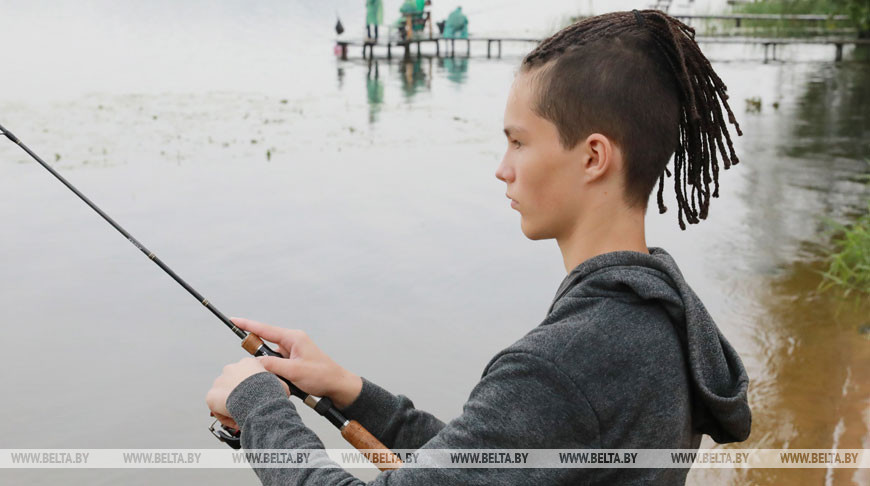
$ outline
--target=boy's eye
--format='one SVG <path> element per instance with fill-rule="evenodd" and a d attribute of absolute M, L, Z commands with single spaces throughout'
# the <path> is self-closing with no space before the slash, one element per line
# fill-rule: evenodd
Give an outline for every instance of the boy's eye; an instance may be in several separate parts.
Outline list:
<path fill-rule="evenodd" d="M 521 144 L 519 141 L 513 140 L 509 142 L 516 148 L 520 148 Z"/>

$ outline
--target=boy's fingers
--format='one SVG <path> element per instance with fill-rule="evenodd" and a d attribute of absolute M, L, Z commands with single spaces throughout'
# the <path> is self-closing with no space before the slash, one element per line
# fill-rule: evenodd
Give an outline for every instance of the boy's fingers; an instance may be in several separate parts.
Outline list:
<path fill-rule="evenodd" d="M 246 331 L 252 332 L 261 338 L 276 343 L 281 344 L 285 350 L 291 347 L 297 336 L 301 334 L 301 331 L 295 330 L 290 330 L 243 318 L 231 317 L 230 320 L 238 327 Z"/>
<path fill-rule="evenodd" d="M 216 413 L 212 413 L 212 416 L 216 418 L 222 425 L 238 430 L 239 428 L 236 422 L 230 417 L 225 416 L 221 414 Z"/>
<path fill-rule="evenodd" d="M 285 359 L 283 358 L 261 356 L 257 358 L 266 370 L 270 372 L 281 376 L 291 381 L 297 380 L 296 373 L 298 369 L 294 360 Z"/>
<path fill-rule="evenodd" d="M 279 342 L 283 336 L 285 330 L 274 326 L 243 318 L 233 317 L 229 319 L 238 327 L 244 330 L 251 332 L 264 339 L 274 342 Z"/>

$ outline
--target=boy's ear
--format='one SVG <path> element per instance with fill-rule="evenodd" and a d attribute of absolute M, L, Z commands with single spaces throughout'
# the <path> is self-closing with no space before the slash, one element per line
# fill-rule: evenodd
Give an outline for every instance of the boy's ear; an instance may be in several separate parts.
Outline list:
<path fill-rule="evenodd" d="M 581 145 L 583 169 L 587 182 L 591 182 L 602 178 L 610 171 L 616 170 L 615 152 L 616 148 L 607 137 L 599 133 L 592 133 Z"/>

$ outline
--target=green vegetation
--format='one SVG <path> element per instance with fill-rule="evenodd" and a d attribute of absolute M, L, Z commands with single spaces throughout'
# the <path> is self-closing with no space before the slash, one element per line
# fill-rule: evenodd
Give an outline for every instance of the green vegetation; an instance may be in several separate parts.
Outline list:
<path fill-rule="evenodd" d="M 700 36 L 737 36 L 782 37 L 841 36 L 857 36 L 861 38 L 870 38 L 870 1 L 866 0 L 761 0 L 752 2 L 737 4 L 724 14 L 734 14 L 796 15 L 801 14 L 826 15 L 831 17 L 824 21 L 743 19 L 739 20 L 691 20 L 686 23 L 696 28 L 696 34 Z M 563 21 L 559 28 L 566 26 L 590 15 L 571 16 Z M 833 16 L 849 16 L 847 20 L 835 20 Z"/>
<path fill-rule="evenodd" d="M 733 7 L 733 12 L 738 13 L 767 14 L 822 14 L 831 15 L 846 14 L 842 4 L 849 2 L 838 0 L 764 0 L 748 3 L 738 4 Z"/>
<path fill-rule="evenodd" d="M 830 19 L 823 22 L 789 21 L 772 21 L 750 20 L 743 21 L 742 25 L 747 28 L 760 29 L 761 33 L 753 29 L 753 34 L 781 35 L 785 36 L 796 35 L 830 34 L 857 33 L 859 37 L 870 37 L 870 3 L 866 0 L 769 0 L 742 4 L 733 7 L 732 13 L 763 14 L 794 14 L 847 15 L 851 18 L 847 22 Z"/>
<path fill-rule="evenodd" d="M 825 219 L 830 231 L 834 233 L 834 247 L 827 258 L 828 269 L 822 273 L 823 279 L 819 286 L 819 290 L 823 291 L 833 287 L 837 287 L 844 291 L 844 295 L 848 296 L 853 293 L 866 296 L 870 294 L 870 200 L 868 200 L 866 212 L 851 224 L 845 225 L 833 221 L 829 219 Z"/>

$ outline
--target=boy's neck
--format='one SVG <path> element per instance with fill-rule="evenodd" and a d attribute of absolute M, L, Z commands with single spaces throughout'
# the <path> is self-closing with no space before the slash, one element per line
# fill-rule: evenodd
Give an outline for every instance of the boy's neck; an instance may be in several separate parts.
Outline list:
<path fill-rule="evenodd" d="M 632 210 L 617 212 L 597 211 L 578 220 L 571 230 L 556 238 L 558 244 L 562 253 L 566 272 L 569 272 L 588 259 L 598 255 L 614 251 L 634 251 L 649 254 L 648 248 L 645 241 L 644 220 L 644 210 Z"/>

